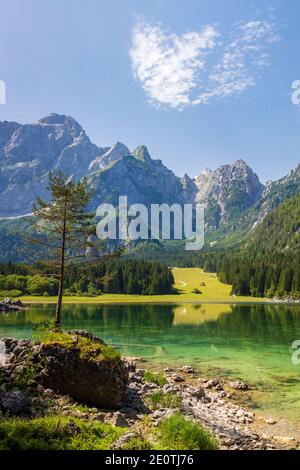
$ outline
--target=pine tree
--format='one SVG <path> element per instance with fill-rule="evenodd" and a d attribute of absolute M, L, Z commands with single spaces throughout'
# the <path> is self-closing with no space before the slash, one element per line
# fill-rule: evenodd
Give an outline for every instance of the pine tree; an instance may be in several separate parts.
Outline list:
<path fill-rule="evenodd" d="M 52 276 L 58 278 L 59 284 L 58 296 L 56 308 L 55 323 L 55 327 L 59 328 L 61 324 L 61 312 L 64 287 L 65 271 L 69 268 L 75 265 L 79 265 L 80 261 L 86 260 L 86 249 L 95 245 L 90 240 L 90 236 L 92 232 L 92 226 L 91 224 L 93 216 L 85 210 L 91 198 L 92 194 L 88 188 L 86 179 L 76 182 L 60 171 L 55 173 L 50 174 L 48 189 L 50 193 L 50 201 L 48 202 L 39 197 L 37 199 L 33 206 L 33 213 L 37 221 L 34 223 L 37 230 L 44 233 L 45 237 L 36 239 L 31 238 L 30 241 L 47 247 L 49 258 L 41 263 Z"/>

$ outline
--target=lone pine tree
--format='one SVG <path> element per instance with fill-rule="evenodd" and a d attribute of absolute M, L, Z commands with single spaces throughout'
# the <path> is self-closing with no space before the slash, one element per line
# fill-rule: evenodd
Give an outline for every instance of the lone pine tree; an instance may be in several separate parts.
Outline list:
<path fill-rule="evenodd" d="M 47 249 L 48 259 L 40 262 L 46 268 L 46 272 L 50 275 L 58 278 L 59 284 L 58 296 L 56 308 L 55 327 L 59 328 L 61 324 L 61 315 L 65 273 L 65 270 L 75 265 L 79 265 L 81 261 L 86 261 L 86 252 L 88 248 L 95 247 L 96 243 L 91 241 L 91 235 L 95 231 L 92 223 L 93 215 L 85 210 L 90 201 L 92 194 L 91 190 L 88 188 L 86 179 L 76 182 L 59 170 L 58 172 L 50 174 L 48 188 L 50 195 L 50 200 L 46 201 L 39 197 L 36 200 L 33 206 L 33 213 L 35 217 L 35 226 L 39 233 L 46 235 L 43 238 L 31 239 L 32 242 L 44 245 Z"/>

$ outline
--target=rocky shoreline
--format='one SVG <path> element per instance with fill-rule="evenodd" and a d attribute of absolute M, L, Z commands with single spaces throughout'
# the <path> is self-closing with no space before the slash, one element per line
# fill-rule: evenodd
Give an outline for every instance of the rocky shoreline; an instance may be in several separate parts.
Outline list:
<path fill-rule="evenodd" d="M 298 299 L 291 297 L 287 296 L 289 297 L 278 297 L 272 298 L 272 302 L 278 304 L 289 304 L 294 305 L 292 304 L 299 305 L 300 303 L 300 299 Z"/>
<path fill-rule="evenodd" d="M 269 450 L 298 448 L 299 442 L 293 441 L 273 439 L 257 431 L 256 416 L 233 400 L 232 393 L 241 394 L 248 390 L 248 385 L 242 382 L 226 382 L 217 378 L 208 380 L 199 378 L 192 367 L 188 366 L 174 369 L 166 368 L 158 375 L 150 373 L 141 367 L 141 358 L 122 358 L 122 385 L 118 384 L 120 402 L 118 407 L 96 406 L 90 403 L 83 406 L 84 396 L 78 403 L 71 394 L 61 393 L 56 389 L 60 387 L 51 385 L 49 363 L 54 360 L 58 364 L 59 360 L 48 355 L 43 363 L 42 378 L 45 373 L 49 376 L 46 382 L 35 376 L 24 375 L 24 369 L 29 357 L 44 357 L 45 351 L 43 345 L 34 345 L 30 340 L 17 340 L 5 337 L 6 352 L 5 359 L 0 367 L 0 373 L 2 377 L 0 389 L 0 422 L 7 416 L 18 416 L 26 419 L 42 416 L 45 401 L 51 401 L 51 408 L 48 412 L 71 418 L 77 418 L 91 422 L 109 423 L 127 430 L 114 444 L 113 448 L 121 449 L 134 439 L 144 438 L 151 427 L 156 428 L 160 422 L 178 412 L 202 426 L 214 436 L 222 450 Z M 153 406 L 153 397 L 158 397 L 156 406 Z M 27 377 L 21 386 L 20 377 Z M 119 390 L 124 386 L 123 394 Z M 145 418 L 148 423 L 145 427 Z"/>
<path fill-rule="evenodd" d="M 0 302 L 0 312 L 20 311 L 25 309 L 26 308 L 24 304 L 19 300 L 15 301 L 10 298 L 7 298 Z"/>

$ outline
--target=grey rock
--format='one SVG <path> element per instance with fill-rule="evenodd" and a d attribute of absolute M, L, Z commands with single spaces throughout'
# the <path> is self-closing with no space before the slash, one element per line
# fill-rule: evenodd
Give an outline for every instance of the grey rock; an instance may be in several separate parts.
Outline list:
<path fill-rule="evenodd" d="M 241 391 L 245 391 L 249 390 L 249 388 L 248 384 L 245 383 L 240 381 L 236 381 L 238 382 L 230 382 L 229 385 L 232 389 Z"/>
<path fill-rule="evenodd" d="M 191 374 L 195 373 L 194 372 L 194 368 L 190 366 L 184 366 L 179 369 L 179 370 L 184 373 Z"/>
<path fill-rule="evenodd" d="M 69 395 L 79 402 L 94 406 L 101 408 L 119 408 L 122 404 L 125 394 L 128 377 L 128 370 L 122 361 L 117 361 L 113 363 L 111 361 L 92 359 L 94 360 L 85 359 L 80 356 L 80 350 L 75 347 L 71 348 L 63 347 L 56 343 L 52 344 L 42 344 L 40 355 L 41 356 L 40 363 L 44 367 L 37 376 L 37 380 L 46 388 L 50 388 L 64 395 Z M 93 341 L 99 341 L 103 344 L 102 340 L 93 337 Z M 82 333 L 78 332 L 75 334 L 79 335 Z"/>
<path fill-rule="evenodd" d="M 220 386 L 220 382 L 216 379 L 211 379 L 207 381 L 204 384 L 204 388 L 206 389 L 210 389 L 215 388 L 219 386 Z"/>
<path fill-rule="evenodd" d="M 4 393 L 0 398 L 0 404 L 3 411 L 10 414 L 14 416 L 21 416 L 28 415 L 30 410 L 30 405 L 29 401 L 27 397 L 24 393 L 19 390 L 9 391 Z"/>
<path fill-rule="evenodd" d="M 136 433 L 132 432 L 129 432 L 124 434 L 114 443 L 112 448 L 116 450 L 122 450 L 123 447 L 128 444 L 131 440 L 139 437 L 140 436 Z"/>
<path fill-rule="evenodd" d="M 172 379 L 170 380 L 176 383 L 184 382 L 186 380 L 183 377 L 177 374 L 173 374 L 170 379 Z"/>
<path fill-rule="evenodd" d="M 128 421 L 127 420 L 123 414 L 119 412 L 115 412 L 112 417 L 105 421 L 115 426 L 120 427 L 128 427 L 129 425 Z"/>

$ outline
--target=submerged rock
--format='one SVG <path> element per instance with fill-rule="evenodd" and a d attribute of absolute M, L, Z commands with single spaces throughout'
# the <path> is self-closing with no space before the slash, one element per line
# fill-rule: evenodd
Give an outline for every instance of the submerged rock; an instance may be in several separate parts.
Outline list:
<path fill-rule="evenodd" d="M 188 374 L 193 374 L 194 372 L 194 368 L 193 368 L 190 366 L 183 366 L 183 367 L 179 369 L 182 372 Z"/>
<path fill-rule="evenodd" d="M 238 382 L 233 382 L 229 383 L 229 385 L 232 389 L 241 391 L 245 391 L 249 390 L 249 388 L 248 384 L 245 383 L 240 381 L 236 381 Z"/>

